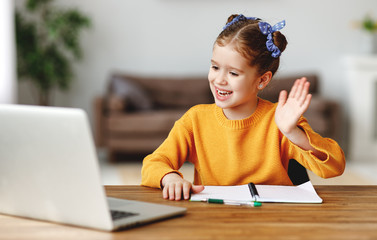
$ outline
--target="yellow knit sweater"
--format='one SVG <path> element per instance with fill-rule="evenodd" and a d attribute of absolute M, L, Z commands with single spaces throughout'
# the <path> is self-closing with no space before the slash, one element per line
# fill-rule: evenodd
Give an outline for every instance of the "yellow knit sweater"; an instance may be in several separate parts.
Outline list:
<path fill-rule="evenodd" d="M 142 170 L 142 185 L 159 188 L 162 179 L 167 173 L 176 172 L 182 176 L 179 170 L 185 160 L 193 163 L 195 167 L 194 184 L 209 185 L 237 185 L 250 183 L 276 185 L 293 185 L 287 173 L 289 159 L 295 159 L 306 168 L 323 178 L 335 177 L 343 173 L 345 166 L 344 152 L 334 140 L 322 137 L 311 129 L 305 118 L 299 120 L 298 125 L 306 134 L 312 146 L 327 155 L 327 160 L 320 160 L 310 151 L 305 151 L 288 140 L 279 130 L 274 120 L 275 109 L 277 105 L 265 100 L 259 99 L 258 105 L 254 113 L 248 118 L 241 120 L 228 120 L 219 107 L 214 104 L 195 106 L 185 113 L 175 124 L 167 138 L 158 149 L 144 159 Z"/>

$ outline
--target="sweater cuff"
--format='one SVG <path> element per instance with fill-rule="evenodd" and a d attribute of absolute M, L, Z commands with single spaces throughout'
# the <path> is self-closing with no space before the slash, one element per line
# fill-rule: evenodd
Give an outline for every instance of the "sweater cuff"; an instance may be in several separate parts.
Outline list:
<path fill-rule="evenodd" d="M 142 170 L 142 180 L 141 185 L 155 188 L 159 188 L 162 189 L 162 185 L 161 182 L 163 177 L 168 174 L 174 172 L 183 177 L 182 173 L 181 173 L 177 170 L 174 169 L 167 164 L 163 163 L 159 163 L 157 162 L 154 164 L 144 164 Z"/>
<path fill-rule="evenodd" d="M 320 152 L 321 152 L 326 155 L 326 159 L 319 159 L 315 154 L 314 156 L 314 152 L 310 150 L 307 151 L 303 150 L 301 151 L 309 153 L 312 158 L 321 163 L 326 163 L 330 158 L 330 156 L 328 152 L 328 148 L 326 147 L 327 143 L 326 139 L 322 138 L 319 134 L 312 131 L 309 131 L 303 128 L 300 128 L 303 130 L 309 141 L 309 144 L 315 149 Z"/>

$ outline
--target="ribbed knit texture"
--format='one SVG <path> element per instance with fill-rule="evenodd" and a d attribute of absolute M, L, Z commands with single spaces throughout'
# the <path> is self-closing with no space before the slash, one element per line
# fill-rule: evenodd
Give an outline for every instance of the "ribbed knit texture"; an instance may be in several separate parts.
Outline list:
<path fill-rule="evenodd" d="M 276 105 L 260 98 L 255 112 L 249 117 L 241 120 L 228 120 L 223 113 L 222 109 L 213 104 L 205 105 L 198 105 L 192 108 L 176 122 L 168 137 L 156 151 L 146 157 L 143 162 L 142 173 L 142 185 L 159 188 L 161 180 L 167 173 L 175 172 L 181 175 L 179 169 L 185 161 L 192 162 L 195 166 L 194 184 L 213 185 L 237 185 L 249 183 L 279 185 L 292 185 L 287 173 L 289 159 L 295 159 L 305 167 L 321 177 L 325 178 L 337 176 L 343 173 L 345 166 L 345 158 L 342 150 L 334 140 L 322 137 L 311 129 L 305 118 L 301 118 L 298 124 L 305 132 L 312 146 L 327 154 L 327 160 L 321 160 L 314 156 L 311 151 L 305 151 L 292 143 L 280 132 L 274 120 Z"/>

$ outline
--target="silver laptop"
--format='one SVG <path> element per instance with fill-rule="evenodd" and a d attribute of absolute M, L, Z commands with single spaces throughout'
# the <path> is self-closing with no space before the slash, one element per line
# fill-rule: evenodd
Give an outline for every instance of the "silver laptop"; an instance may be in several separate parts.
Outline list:
<path fill-rule="evenodd" d="M 79 109 L 14 105 L 0 105 L 0 213 L 97 229 L 112 231 L 175 216 L 182 215 L 186 212 L 186 208 L 128 200 L 112 198 L 107 198 L 101 182 L 98 161 L 86 113 Z"/>

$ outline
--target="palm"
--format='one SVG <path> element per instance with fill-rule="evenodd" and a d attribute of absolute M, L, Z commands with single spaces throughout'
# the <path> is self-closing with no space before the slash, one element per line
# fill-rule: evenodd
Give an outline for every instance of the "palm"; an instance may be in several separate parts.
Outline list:
<path fill-rule="evenodd" d="M 299 119 L 309 106 L 311 98 L 311 94 L 308 93 L 310 83 L 306 81 L 306 77 L 296 80 L 296 81 L 291 90 L 288 97 L 286 91 L 283 91 L 280 93 L 278 105 L 275 112 L 275 121 L 278 127 L 282 133 L 288 133 L 292 131 L 297 125 Z"/>

